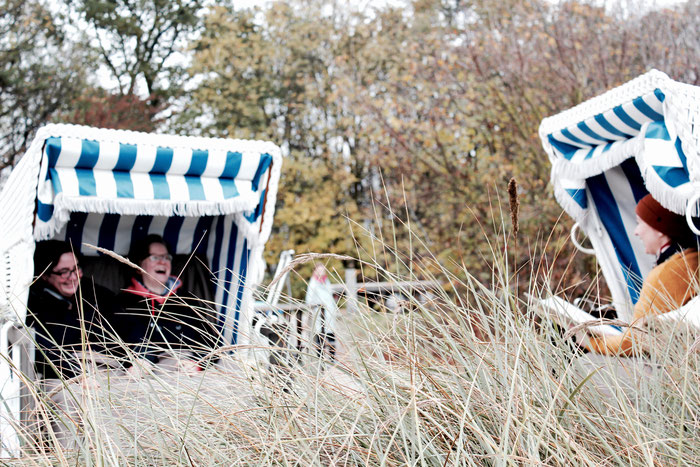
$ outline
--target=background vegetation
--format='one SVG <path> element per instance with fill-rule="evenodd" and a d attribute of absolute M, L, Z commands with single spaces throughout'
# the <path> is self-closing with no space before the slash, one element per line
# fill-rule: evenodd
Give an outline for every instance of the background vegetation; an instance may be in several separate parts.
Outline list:
<path fill-rule="evenodd" d="M 622 0 L 606 10 L 587 1 L 507 0 L 408 0 L 402 3 L 317 0 L 271 2 L 254 9 L 236 8 L 236 1 L 177 0 L 0 0 L 0 168 L 15 165 L 37 127 L 48 122 L 71 122 L 106 127 L 224 137 L 268 139 L 282 146 L 286 158 L 273 235 L 266 252 L 272 267 L 281 249 L 357 254 L 356 237 L 349 230 L 365 230 L 378 237 L 393 237 L 393 221 L 408 222 L 455 273 L 463 263 L 484 283 L 492 282 L 492 265 L 483 234 L 493 235 L 507 206 L 503 193 L 510 177 L 518 181 L 521 210 L 519 252 L 512 255 L 520 271 L 538 270 L 527 265 L 535 244 L 547 244 L 534 259 L 554 268 L 552 280 L 558 283 L 573 253 L 560 239 L 570 226 L 548 188 L 550 166 L 536 134 L 540 120 L 656 67 L 677 80 L 699 84 L 700 2 L 692 0 L 671 7 L 651 9 L 648 2 Z M 592 261 L 576 258 L 565 283 L 572 284 L 596 271 Z M 411 238 L 398 234 L 397 251 L 409 252 Z M 548 243 L 541 232 L 555 234 Z"/>
<path fill-rule="evenodd" d="M 563 239 L 569 227 L 548 186 L 550 167 L 536 133 L 541 120 L 655 67 L 688 84 L 700 84 L 700 2 L 692 0 L 662 9 L 650 9 L 646 2 L 622 1 L 607 10 L 584 1 L 510 0 L 415 0 L 402 3 L 289 0 L 254 9 L 235 8 L 235 1 L 157 0 L 0 0 L 0 169 L 13 167 L 38 127 L 50 121 L 118 128 L 276 141 L 286 154 L 273 235 L 266 252 L 272 265 L 281 249 L 358 255 L 364 276 L 393 280 L 435 278 L 444 288 L 429 301 L 408 303 L 413 313 L 377 313 L 360 304 L 357 314 L 342 317 L 340 364 L 323 368 L 311 346 L 288 356 L 302 361 L 277 375 L 240 361 L 238 371 L 124 379 L 99 386 L 65 381 L 77 409 L 64 423 L 81 441 L 75 450 L 61 450 L 50 436 L 27 432 L 22 461 L 29 465 L 262 465 L 643 464 L 697 465 L 700 457 L 698 405 L 700 398 L 698 342 L 681 328 L 659 333 L 667 340 L 651 347 L 653 370 L 627 392 L 613 381 L 601 393 L 593 383 L 598 371 L 577 371 L 578 354 L 548 324 L 539 324 L 522 290 L 538 295 L 596 273 L 595 265 L 575 256 Z M 509 224 L 507 182 L 518 180 L 519 234 Z M 37 411 L 43 423 L 62 415 L 40 394 Z"/>
<path fill-rule="evenodd" d="M 534 305 L 514 295 L 503 242 L 494 240 L 491 258 L 496 268 L 492 287 L 485 287 L 465 268 L 455 273 L 445 268 L 415 266 L 413 275 L 394 275 L 377 262 L 363 262 L 362 268 L 395 281 L 429 277 L 463 290 L 459 296 L 439 290 L 426 302 L 415 299 L 416 290 L 404 290 L 410 312 L 378 313 L 360 302 L 355 313 L 343 315 L 337 330 L 341 345 L 335 365 L 319 359 L 308 332 L 302 335 L 302 348 L 274 349 L 282 363 L 271 370 L 264 360 L 246 360 L 246 348 L 226 357 L 221 348 L 213 352 L 224 356 L 221 364 L 193 374 L 157 371 L 127 351 L 128 358 L 142 369 L 138 378 L 98 370 L 84 362 L 85 374 L 61 384 L 67 402 L 58 407 L 37 389 L 37 424 L 19 428 L 25 441 L 21 459 L 13 459 L 13 465 L 276 465 L 444 466 L 449 465 L 697 465 L 700 455 L 698 406 L 700 402 L 700 342 L 681 325 L 663 327 L 646 360 L 609 358 L 607 365 L 630 372 L 615 379 L 603 363 L 590 364 L 546 321 L 538 324 Z M 52 421 L 70 435 L 59 445 L 48 425 Z M 395 249 L 396 245 L 376 242 L 374 251 Z M 529 292 L 538 297 L 552 292 L 532 286 Z M 416 241 L 416 249 L 431 257 L 425 246 Z"/>

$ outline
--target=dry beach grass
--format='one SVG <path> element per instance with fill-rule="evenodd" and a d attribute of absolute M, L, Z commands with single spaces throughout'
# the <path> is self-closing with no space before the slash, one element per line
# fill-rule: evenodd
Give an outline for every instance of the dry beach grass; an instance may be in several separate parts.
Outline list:
<path fill-rule="evenodd" d="M 67 386 L 74 403 L 66 424 L 80 442 L 67 450 L 48 438 L 39 446 L 29 434 L 23 457 L 10 463 L 30 465 L 518 465 L 527 464 L 562 465 L 696 465 L 700 459 L 700 403 L 700 358 L 693 348 L 694 335 L 679 328 L 665 330 L 666 341 L 650 353 L 656 369 L 636 382 L 632 392 L 613 386 L 607 394 L 595 389 L 595 368 L 588 375 L 575 369 L 576 352 L 548 322 L 538 320 L 533 305 L 515 293 L 509 283 L 508 261 L 495 255 L 495 286 L 485 287 L 464 269 L 456 275 L 444 269 L 435 275 L 415 265 L 399 276 L 374 263 L 363 261 L 362 268 L 373 268 L 390 281 L 432 278 L 457 289 L 436 292 L 429 301 L 418 300 L 412 290 L 405 290 L 404 312 L 378 312 L 360 301 L 356 312 L 342 316 L 340 360 L 335 364 L 321 361 L 308 344 L 303 351 L 285 350 L 290 367 L 270 369 L 263 359 L 246 359 L 247 349 L 239 349 L 224 366 L 193 375 L 155 372 L 139 379 L 99 376 L 99 387 L 72 383 Z M 47 418 L 57 415 L 51 403 L 40 397 L 38 403 Z M 529 292 L 535 296 L 549 292 L 532 284 Z"/>

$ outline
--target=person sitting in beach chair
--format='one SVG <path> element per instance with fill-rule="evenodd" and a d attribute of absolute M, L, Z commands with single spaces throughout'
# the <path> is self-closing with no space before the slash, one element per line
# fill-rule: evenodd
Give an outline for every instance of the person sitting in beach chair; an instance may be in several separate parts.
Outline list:
<path fill-rule="evenodd" d="M 123 340 L 132 347 L 136 355 L 164 368 L 175 369 L 189 373 L 201 370 L 201 359 L 219 345 L 219 334 L 213 325 L 211 316 L 213 312 L 207 305 L 184 288 L 180 279 L 171 276 L 172 266 L 172 251 L 164 239 L 158 235 L 150 235 L 132 245 L 128 259 L 141 268 L 134 271 L 130 284 L 119 294 L 119 300 L 124 310 L 124 318 L 121 323 L 120 327 Z"/>
<path fill-rule="evenodd" d="M 83 277 L 78 256 L 67 242 L 51 240 L 37 243 L 34 258 L 36 280 L 30 288 L 28 303 L 28 313 L 27 324 L 35 330 L 37 343 L 35 367 L 43 379 L 70 378 L 83 372 L 83 364 L 86 355 L 99 366 L 118 366 L 117 359 L 111 358 L 117 349 L 115 332 L 112 326 L 116 315 L 122 311 L 116 303 L 114 294 L 108 290 Z"/>
<path fill-rule="evenodd" d="M 638 224 L 634 232 L 641 240 L 647 253 L 657 256 L 656 265 L 644 280 L 638 300 L 634 307 L 632 326 L 639 326 L 649 317 L 666 313 L 678 309 L 698 293 L 698 246 L 696 238 L 689 229 L 685 218 L 666 209 L 649 194 L 639 201 L 635 210 Z M 630 327 L 620 335 L 586 336 L 581 344 L 591 351 L 599 354 L 632 356 L 642 343 Z"/>

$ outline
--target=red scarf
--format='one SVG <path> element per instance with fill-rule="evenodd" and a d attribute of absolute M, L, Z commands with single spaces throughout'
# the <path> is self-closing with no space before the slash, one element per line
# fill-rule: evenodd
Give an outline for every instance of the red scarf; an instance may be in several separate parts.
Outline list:
<path fill-rule="evenodd" d="M 162 304 L 181 287 L 182 283 L 179 279 L 171 276 L 165 285 L 166 285 L 166 292 L 162 295 L 155 293 L 146 288 L 140 281 L 135 278 L 132 278 L 131 285 L 123 291 L 148 299 L 150 305 L 151 313 L 154 313 L 155 303 Z"/>

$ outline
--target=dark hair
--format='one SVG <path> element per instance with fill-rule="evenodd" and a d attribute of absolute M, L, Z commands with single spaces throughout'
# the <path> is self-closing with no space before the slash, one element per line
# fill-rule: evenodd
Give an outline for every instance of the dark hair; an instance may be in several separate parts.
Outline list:
<path fill-rule="evenodd" d="M 647 194 L 638 202 L 635 211 L 636 215 L 655 230 L 665 235 L 674 242 L 686 248 L 696 245 L 696 240 L 686 221 L 686 217 L 671 211 L 659 203 L 651 194 Z"/>
<path fill-rule="evenodd" d="M 79 263 L 81 260 L 80 254 L 76 251 L 74 252 L 70 243 L 65 241 L 57 240 L 47 240 L 47 241 L 36 242 L 34 257 L 34 275 L 38 277 L 44 273 L 53 269 L 60 259 L 61 256 L 66 253 L 74 253 Z"/>
<path fill-rule="evenodd" d="M 145 237 L 138 240 L 133 243 L 128 254 L 128 259 L 132 262 L 140 266 L 141 262 L 150 256 L 150 246 L 155 243 L 158 243 L 164 245 L 170 255 L 172 254 L 172 250 L 168 243 L 160 235 L 154 234 L 150 234 Z M 139 275 L 138 271 L 132 269 L 132 275 L 136 276 Z"/>

